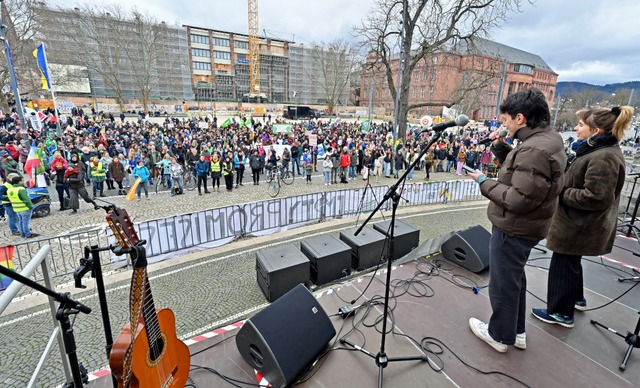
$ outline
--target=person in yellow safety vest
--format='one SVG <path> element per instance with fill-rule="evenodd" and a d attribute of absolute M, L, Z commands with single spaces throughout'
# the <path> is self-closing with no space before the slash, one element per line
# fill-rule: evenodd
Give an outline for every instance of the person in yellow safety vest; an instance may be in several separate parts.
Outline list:
<path fill-rule="evenodd" d="M 12 234 L 17 236 L 21 235 L 18 226 L 18 218 L 15 212 L 7 195 L 9 189 L 13 187 L 12 179 L 21 175 L 15 173 L 11 173 L 7 175 L 7 181 L 2 185 L 0 185 L 0 197 L 2 201 L 2 206 L 8 219 L 9 223 L 9 227 Z"/>
<path fill-rule="evenodd" d="M 104 182 L 106 180 L 106 176 L 105 169 L 97 157 L 92 157 L 92 158 L 89 164 L 90 170 L 90 177 L 93 184 L 93 197 L 95 198 L 98 192 L 100 193 L 100 197 L 105 197 L 103 190 Z"/>
<path fill-rule="evenodd" d="M 9 188 L 7 192 L 7 196 L 10 202 L 12 207 L 18 218 L 18 226 L 20 234 L 24 238 L 38 237 L 40 235 L 31 232 L 30 225 L 32 210 L 34 206 L 30 199 L 26 189 L 23 184 L 23 177 L 19 176 L 12 178 L 13 187 Z"/>

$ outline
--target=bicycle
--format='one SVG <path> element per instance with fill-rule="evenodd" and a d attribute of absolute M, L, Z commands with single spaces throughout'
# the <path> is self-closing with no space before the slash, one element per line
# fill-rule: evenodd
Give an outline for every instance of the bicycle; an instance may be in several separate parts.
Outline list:
<path fill-rule="evenodd" d="M 159 191 L 162 191 L 162 188 L 168 188 L 170 191 L 172 188 L 167 186 L 166 182 L 165 182 L 163 173 L 164 167 L 160 165 L 157 165 L 153 167 L 156 178 L 155 187 L 155 191 L 156 195 Z"/>
<path fill-rule="evenodd" d="M 197 182 L 194 171 L 193 167 L 189 165 L 187 165 L 184 169 L 183 175 L 183 179 L 184 187 L 186 190 L 193 191 L 197 186 Z"/>
<path fill-rule="evenodd" d="M 281 168 L 283 167 L 279 165 L 274 168 L 270 168 L 270 172 L 267 176 L 266 180 L 268 184 L 269 189 L 269 193 L 271 197 L 275 197 L 279 194 L 280 186 L 280 181 L 287 185 L 291 185 L 293 183 L 294 179 L 292 172 L 287 169 Z"/>

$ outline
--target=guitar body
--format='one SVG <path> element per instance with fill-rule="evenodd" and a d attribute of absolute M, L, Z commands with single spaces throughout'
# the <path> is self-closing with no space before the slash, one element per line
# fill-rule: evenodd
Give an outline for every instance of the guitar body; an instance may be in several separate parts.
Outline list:
<path fill-rule="evenodd" d="M 155 360 L 150 359 L 150 349 L 146 329 L 143 323 L 139 323 L 132 350 L 132 375 L 130 383 L 130 387 L 151 387 L 155 388 L 174 387 L 184 387 L 188 378 L 190 365 L 190 353 L 187 346 L 177 338 L 175 330 L 175 315 L 170 309 L 156 309 L 158 321 L 164 345 L 160 356 Z M 114 342 L 109 360 L 111 370 L 118 380 L 119 387 L 123 387 L 123 368 L 125 355 L 131 343 L 132 334 L 130 324 L 126 324 Z"/>

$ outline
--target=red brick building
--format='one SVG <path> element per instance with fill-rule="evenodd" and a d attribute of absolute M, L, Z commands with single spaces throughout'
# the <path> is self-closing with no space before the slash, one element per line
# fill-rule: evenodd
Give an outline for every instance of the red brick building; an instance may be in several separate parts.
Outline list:
<path fill-rule="evenodd" d="M 431 55 L 420 60 L 412 73 L 409 91 L 409 105 L 426 104 L 426 106 L 418 107 L 409 112 L 410 116 L 419 117 L 426 115 L 440 116 L 442 112 L 442 107 L 454 104 L 458 113 L 463 113 L 475 120 L 491 119 L 497 112 L 499 90 L 502 84 L 502 99 L 519 90 L 535 87 L 541 90 L 547 97 L 548 104 L 552 107 L 558 76 L 539 56 L 511 47 L 484 39 L 475 38 L 472 45 L 460 44 L 450 51 Z M 390 93 L 385 76 L 381 68 L 374 67 L 373 73 L 366 64 L 361 71 L 360 106 L 369 106 L 370 87 L 373 82 L 373 106 L 376 113 L 383 111 L 388 114 L 394 111 L 395 102 Z M 393 62 L 394 85 L 397 85 L 397 73 L 398 59 Z M 372 63 L 376 58 L 376 52 L 371 52 L 368 59 Z"/>

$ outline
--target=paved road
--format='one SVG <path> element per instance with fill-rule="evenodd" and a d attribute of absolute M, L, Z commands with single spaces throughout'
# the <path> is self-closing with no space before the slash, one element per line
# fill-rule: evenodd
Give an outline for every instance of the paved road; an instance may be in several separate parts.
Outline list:
<path fill-rule="evenodd" d="M 267 303 L 255 280 L 255 254 L 257 250 L 278 244 L 291 243 L 298 245 L 301 239 L 317 234 L 331 233 L 337 236 L 341 228 L 354 227 L 354 219 L 325 222 L 269 236 L 247 238 L 209 251 L 186 255 L 152 265 L 149 269 L 156 306 L 173 308 L 177 318 L 177 333 L 182 338 L 189 338 L 230 322 L 245 318 Z M 26 384 L 52 328 L 51 317 L 39 297 L 33 297 L 13 305 L 0 319 L 0 348 L 3 356 L 0 360 L 0 387 L 20 387 Z M 151 200 L 129 203 L 118 197 L 107 198 L 126 207 L 135 220 L 153 219 L 208 208 L 269 198 L 266 185 L 256 186 L 250 185 L 238 188 L 231 193 L 223 192 L 200 196 L 195 192 L 172 198 L 166 193 L 151 196 Z M 454 204 L 404 209 L 403 219 L 421 230 L 421 241 L 479 223 L 488 227 L 485 214 L 486 201 L 475 203 Z M 104 335 L 97 296 L 92 280 L 87 280 L 88 290 L 83 291 L 67 288 L 62 291 L 71 292 L 94 310 L 91 315 L 77 315 L 74 326 L 78 349 L 78 357 L 90 372 L 108 365 L 104 350 Z M 55 210 L 46 218 L 34 220 L 34 231 L 45 234 L 63 233 L 80 228 L 104 224 L 104 212 L 90 209 L 82 204 L 82 210 L 76 215 Z M 107 277 L 109 314 L 115 335 L 127 319 L 130 272 L 125 271 Z M 281 195 L 289 195 L 363 185 L 362 179 L 351 181 L 346 185 L 324 186 L 320 177 L 315 177 L 310 185 L 298 180 L 290 187 L 284 187 Z M 38 385 L 53 386 L 63 382 L 64 376 L 55 348 Z M 455 175 L 443 173 L 435 175 L 435 179 L 454 179 Z"/>

